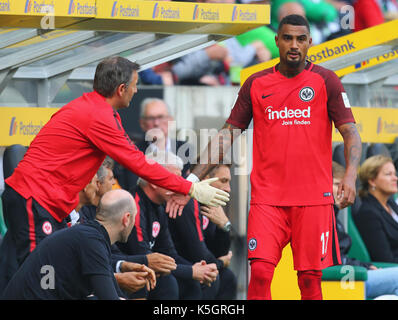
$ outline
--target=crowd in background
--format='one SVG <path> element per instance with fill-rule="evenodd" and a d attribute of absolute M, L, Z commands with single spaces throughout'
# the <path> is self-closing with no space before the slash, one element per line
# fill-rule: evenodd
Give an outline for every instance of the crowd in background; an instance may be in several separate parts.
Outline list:
<path fill-rule="evenodd" d="M 314 45 L 398 18 L 398 0 L 265 0 L 200 0 L 197 2 L 218 3 L 269 4 L 271 12 L 269 25 L 265 25 L 224 41 L 186 55 L 174 60 L 140 72 L 140 78 L 141 84 L 148 85 L 154 84 L 159 85 L 210 85 L 208 86 L 239 84 L 239 71 L 243 68 L 273 59 L 278 57 L 279 53 L 275 43 L 276 30 L 279 22 L 284 16 L 291 14 L 299 14 L 305 16 L 309 22 Z"/>

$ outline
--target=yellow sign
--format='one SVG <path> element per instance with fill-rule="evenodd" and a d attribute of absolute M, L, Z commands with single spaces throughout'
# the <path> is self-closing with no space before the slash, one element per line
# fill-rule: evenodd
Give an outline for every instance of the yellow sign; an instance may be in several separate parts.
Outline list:
<path fill-rule="evenodd" d="M 398 134 L 398 109 L 388 108 L 376 108 L 354 107 L 352 109 L 358 131 L 361 137 L 362 142 L 379 143 L 393 143 Z M 337 129 L 333 129 L 333 141 L 344 141 Z"/>
<path fill-rule="evenodd" d="M 59 110 L 59 108 L 45 108 L 23 107 L 0 107 L 0 146 L 6 146 L 14 144 L 20 144 L 28 146 L 40 130 L 48 121 L 55 112 Z"/>
<path fill-rule="evenodd" d="M 104 1 L 100 7 L 97 3 L 98 9 L 98 13 L 96 18 L 105 19 L 134 19 L 174 21 L 187 22 L 206 22 L 235 23 L 262 22 L 267 23 L 269 20 L 269 10 L 266 10 L 266 6 L 253 5 L 245 6 L 230 4 L 214 4 L 181 2 L 163 1 L 140 1 L 119 0 L 115 1 Z"/>
<path fill-rule="evenodd" d="M 398 58 L 398 49 L 394 49 L 382 55 L 362 61 L 352 66 L 350 66 L 346 68 L 335 71 L 336 74 L 340 77 L 358 71 L 366 69 L 385 62 L 393 60 Z"/>
<path fill-rule="evenodd" d="M 369 28 L 332 40 L 320 44 L 312 47 L 308 51 L 308 59 L 314 63 L 320 63 L 345 56 L 346 55 L 357 52 L 364 49 L 379 45 L 385 44 L 398 38 L 398 20 L 394 20 L 389 22 Z M 252 74 L 258 71 L 272 67 L 279 62 L 279 58 L 275 58 L 275 59 L 243 69 L 241 73 L 241 84 Z"/>

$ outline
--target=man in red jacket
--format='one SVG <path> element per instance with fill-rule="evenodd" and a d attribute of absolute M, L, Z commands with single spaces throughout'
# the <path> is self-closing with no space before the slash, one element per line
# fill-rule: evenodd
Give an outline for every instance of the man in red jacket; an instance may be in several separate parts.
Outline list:
<path fill-rule="evenodd" d="M 137 91 L 138 70 L 139 65 L 121 57 L 112 57 L 104 60 L 97 67 L 93 85 L 94 91 L 85 94 L 69 103 L 56 112 L 31 143 L 27 152 L 12 175 L 5 181 L 6 187 L 3 196 L 4 215 L 10 233 L 16 245 L 18 265 L 22 263 L 29 253 L 33 251 L 41 240 L 55 231 L 65 227 L 64 219 L 78 205 L 78 194 L 95 174 L 107 155 L 145 180 L 177 193 L 190 195 L 200 202 L 209 203 L 216 206 L 225 204 L 229 197 L 227 193 L 210 186 L 211 180 L 193 183 L 171 173 L 158 164 L 146 160 L 145 156 L 129 139 L 122 126 L 118 110 L 128 107 L 133 96 Z"/>

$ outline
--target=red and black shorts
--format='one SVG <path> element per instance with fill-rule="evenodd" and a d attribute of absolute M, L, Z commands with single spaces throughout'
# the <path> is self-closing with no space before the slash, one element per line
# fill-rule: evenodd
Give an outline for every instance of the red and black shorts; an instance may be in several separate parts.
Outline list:
<path fill-rule="evenodd" d="M 16 257 L 19 266 L 31 252 L 34 250 L 41 240 L 56 231 L 68 227 L 65 221 L 59 222 L 33 198 L 25 199 L 11 187 L 7 185 L 4 192 L 3 191 L 2 198 L 4 219 L 11 237 L 16 246 Z"/>
<path fill-rule="evenodd" d="M 253 204 L 250 209 L 248 221 L 248 231 L 247 235 L 248 253 L 248 259 L 262 258 L 276 266 L 280 260 L 283 248 L 290 242 L 292 250 L 295 270 L 321 270 L 327 267 L 341 263 L 340 256 L 333 205 L 304 206 L 296 207 L 279 207 L 260 204 Z"/>

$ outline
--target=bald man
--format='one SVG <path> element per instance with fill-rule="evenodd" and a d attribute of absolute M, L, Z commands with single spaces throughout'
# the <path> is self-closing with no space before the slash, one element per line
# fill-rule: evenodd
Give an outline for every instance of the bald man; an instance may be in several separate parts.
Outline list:
<path fill-rule="evenodd" d="M 38 299 L 49 300 L 84 299 L 93 293 L 98 299 L 114 300 L 119 299 L 119 291 L 111 266 L 111 245 L 117 241 L 126 242 L 133 228 L 137 210 L 133 197 L 126 191 L 120 189 L 110 191 L 104 194 L 99 203 L 96 219 L 83 224 L 79 224 L 67 229 L 60 230 L 45 238 L 29 256 L 9 283 L 2 298 L 15 300 L 22 299 L 34 300 Z"/>

